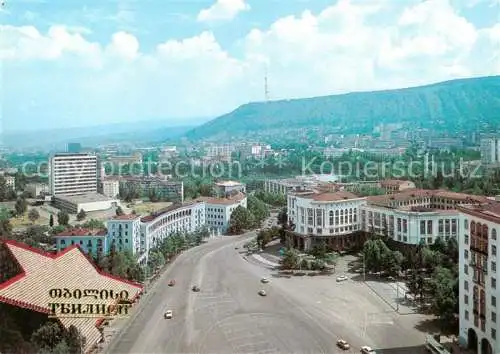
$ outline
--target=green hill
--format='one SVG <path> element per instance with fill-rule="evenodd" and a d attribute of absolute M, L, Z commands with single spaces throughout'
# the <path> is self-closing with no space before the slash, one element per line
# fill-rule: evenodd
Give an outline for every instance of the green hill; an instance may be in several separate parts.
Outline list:
<path fill-rule="evenodd" d="M 205 139 L 220 139 L 257 133 L 297 128 L 340 127 L 344 133 L 355 132 L 360 133 L 369 132 L 379 123 L 402 123 L 409 127 L 425 127 L 445 131 L 462 131 L 481 128 L 492 129 L 500 127 L 500 75 L 480 78 L 462 79 L 411 88 L 370 92 L 360 92 L 312 98 L 249 103 L 241 106 L 235 110 L 206 123 L 188 132 L 187 137 L 192 140 Z"/>

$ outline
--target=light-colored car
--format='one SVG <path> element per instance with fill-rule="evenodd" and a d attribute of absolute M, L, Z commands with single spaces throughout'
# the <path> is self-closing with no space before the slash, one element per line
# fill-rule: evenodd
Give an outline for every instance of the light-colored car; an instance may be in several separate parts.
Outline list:
<path fill-rule="evenodd" d="M 265 283 L 269 283 L 270 281 L 268 278 L 264 277 L 261 279 L 261 282 L 265 284 Z"/>
<path fill-rule="evenodd" d="M 261 290 L 257 293 L 261 296 L 267 296 L 267 294 L 265 290 Z"/>
<path fill-rule="evenodd" d="M 172 310 L 169 310 L 164 313 L 164 318 L 167 319 L 171 319 L 173 316 Z"/>
<path fill-rule="evenodd" d="M 376 354 L 375 350 L 368 346 L 364 346 L 362 347 L 361 348 L 361 353 L 364 354 Z"/>
<path fill-rule="evenodd" d="M 343 275 L 342 275 L 336 278 L 337 283 L 338 282 L 348 281 L 346 280 L 348 280 L 347 276 Z"/>
<path fill-rule="evenodd" d="M 338 347 L 344 350 L 348 350 L 350 349 L 350 345 L 347 343 L 348 342 L 342 339 L 339 339 L 336 344 L 337 344 Z"/>

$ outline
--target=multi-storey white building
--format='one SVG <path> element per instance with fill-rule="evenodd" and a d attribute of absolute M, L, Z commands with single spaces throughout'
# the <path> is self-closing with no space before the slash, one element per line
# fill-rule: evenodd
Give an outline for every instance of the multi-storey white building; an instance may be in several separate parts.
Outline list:
<path fill-rule="evenodd" d="M 500 353 L 500 341 L 498 337 L 500 330 L 500 319 L 498 315 L 500 306 L 500 287 L 498 283 L 497 262 L 497 253 L 500 248 L 499 238 L 500 228 L 500 203 L 491 202 L 480 206 L 459 206 L 460 216 L 459 261 L 459 288 L 460 328 L 459 336 L 461 343 L 479 354 L 489 354 Z"/>
<path fill-rule="evenodd" d="M 107 232 L 105 229 L 99 230 L 93 230 L 81 228 L 72 228 L 64 231 L 58 234 L 53 236 L 56 241 L 56 247 L 59 252 L 70 246 L 77 245 L 85 252 L 95 256 L 99 253 L 104 254 L 109 253 L 110 245 Z"/>
<path fill-rule="evenodd" d="M 491 165 L 498 166 L 500 163 L 500 137 L 489 137 L 481 139 L 480 147 L 481 155 L 481 162 L 486 165 Z"/>
<path fill-rule="evenodd" d="M 204 202 L 206 213 L 206 224 L 211 230 L 220 234 L 226 232 L 228 228 L 232 212 L 239 206 L 246 208 L 247 206 L 247 198 L 245 194 L 238 192 L 226 198 L 218 198 L 202 197 L 198 198 L 198 201 Z"/>
<path fill-rule="evenodd" d="M 205 225 L 205 204 L 202 202 L 193 202 L 182 204 L 175 204 L 165 209 L 153 214 L 141 218 L 140 237 L 141 252 L 147 254 L 151 248 L 155 247 L 163 240 L 174 232 L 179 232 L 188 233 L 193 232 Z"/>
<path fill-rule="evenodd" d="M 484 197 L 439 190 L 408 189 L 402 192 L 378 196 L 367 197 L 367 205 L 363 206 L 361 212 L 362 230 L 366 232 L 385 235 L 394 240 L 406 244 L 417 245 L 421 243 L 432 244 L 438 236 L 445 240 L 449 238 L 458 236 L 459 213 L 456 209 L 459 205 L 475 204 L 477 205 L 489 201 Z"/>
<path fill-rule="evenodd" d="M 288 218 L 290 223 L 295 224 L 295 232 L 293 238 L 294 247 L 306 250 L 310 249 L 320 242 L 324 242 L 331 248 L 340 250 L 347 247 L 354 242 L 357 235 L 356 231 L 361 230 L 360 209 L 366 202 L 366 198 L 357 196 L 349 192 L 334 192 L 318 193 L 311 191 L 289 193 L 287 200 Z"/>
<path fill-rule="evenodd" d="M 97 192 L 97 158 L 95 155 L 83 153 L 58 153 L 50 157 L 49 172 L 49 181 L 50 191 L 52 195 L 74 195 Z"/>
<path fill-rule="evenodd" d="M 217 195 L 221 197 L 225 197 L 226 196 L 234 191 L 244 193 L 246 193 L 246 187 L 243 183 L 235 181 L 221 181 L 215 183 L 215 188 Z"/>
<path fill-rule="evenodd" d="M 106 196 L 111 198 L 115 198 L 118 197 L 120 190 L 120 184 L 119 179 L 115 178 L 101 178 L 99 182 L 99 192 Z"/>
<path fill-rule="evenodd" d="M 141 230 L 141 221 L 140 216 L 132 214 L 127 215 L 122 215 L 116 216 L 107 222 L 107 226 L 109 239 L 113 246 L 113 243 L 117 251 L 128 250 L 135 255 L 139 255 L 144 252 L 145 248 L 140 238 Z"/>
<path fill-rule="evenodd" d="M 41 196 L 45 194 L 49 194 L 49 187 L 47 184 L 41 183 L 27 183 L 24 189 L 27 192 L 34 198 Z"/>

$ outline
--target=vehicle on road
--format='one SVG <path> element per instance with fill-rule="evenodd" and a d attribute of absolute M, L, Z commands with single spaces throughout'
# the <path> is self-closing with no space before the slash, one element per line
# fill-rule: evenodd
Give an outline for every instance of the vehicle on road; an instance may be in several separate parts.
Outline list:
<path fill-rule="evenodd" d="M 350 346 L 347 341 L 343 340 L 344 339 L 339 339 L 336 344 L 337 344 L 338 347 L 344 350 L 349 350 L 350 348 Z"/>
<path fill-rule="evenodd" d="M 261 290 L 257 293 L 261 296 L 267 296 L 267 294 L 265 290 Z"/>
<path fill-rule="evenodd" d="M 173 280 L 171 280 L 168 282 L 168 286 L 174 286 L 175 284 L 175 280 L 171 279 Z"/>
<path fill-rule="evenodd" d="M 261 279 L 261 282 L 265 284 L 270 282 L 270 280 L 268 278 L 264 277 Z"/>
<path fill-rule="evenodd" d="M 173 316 L 172 310 L 169 310 L 164 313 L 164 318 L 167 319 L 171 319 Z"/>
<path fill-rule="evenodd" d="M 364 354 L 376 354 L 375 350 L 368 346 L 364 346 L 362 347 L 361 348 L 361 353 Z"/>
<path fill-rule="evenodd" d="M 238 247 L 234 247 L 235 250 L 238 250 L 240 248 Z"/>
<path fill-rule="evenodd" d="M 199 292 L 201 290 L 198 286 L 194 285 L 193 284 L 192 291 L 195 292 Z"/>
<path fill-rule="evenodd" d="M 347 276 L 343 275 L 342 275 L 336 278 L 337 283 L 338 282 L 348 281 L 346 280 L 348 280 Z"/>

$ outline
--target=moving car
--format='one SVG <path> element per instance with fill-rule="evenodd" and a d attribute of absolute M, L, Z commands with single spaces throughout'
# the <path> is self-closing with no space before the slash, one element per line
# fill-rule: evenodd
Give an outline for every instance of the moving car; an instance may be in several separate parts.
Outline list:
<path fill-rule="evenodd" d="M 170 280 L 168 284 L 168 286 L 174 286 L 175 284 L 175 280 Z"/>
<path fill-rule="evenodd" d="M 167 319 L 171 319 L 173 316 L 172 310 L 169 310 L 164 313 L 164 318 Z"/>
<path fill-rule="evenodd" d="M 269 279 L 265 277 L 264 276 L 261 280 L 261 282 L 265 284 L 265 283 L 269 283 Z"/>
<path fill-rule="evenodd" d="M 346 280 L 348 280 L 347 276 L 343 275 L 342 275 L 336 278 L 337 283 L 338 282 L 348 281 Z"/>
<path fill-rule="evenodd" d="M 344 340 L 343 339 L 339 339 L 336 344 L 337 344 L 338 347 L 344 350 L 348 350 L 350 349 L 350 345 Z"/>
<path fill-rule="evenodd" d="M 267 294 L 265 290 L 261 290 L 257 293 L 261 296 L 267 296 Z"/>
<path fill-rule="evenodd" d="M 198 286 L 194 285 L 193 284 L 192 291 L 195 292 L 199 292 L 200 290 L 200 288 Z"/>
<path fill-rule="evenodd" d="M 371 347 L 367 346 L 363 346 L 362 348 L 361 346 L 361 353 L 364 354 L 376 354 L 375 349 L 374 351 Z"/>

